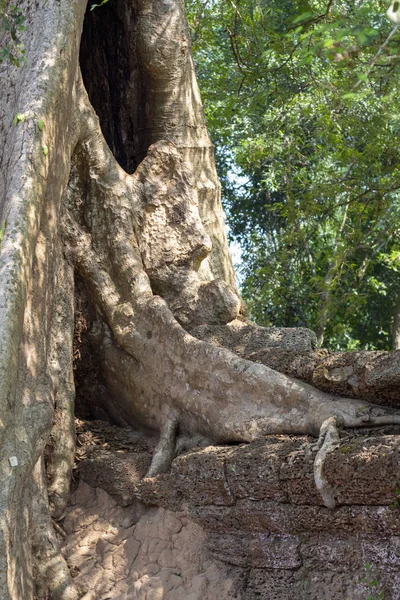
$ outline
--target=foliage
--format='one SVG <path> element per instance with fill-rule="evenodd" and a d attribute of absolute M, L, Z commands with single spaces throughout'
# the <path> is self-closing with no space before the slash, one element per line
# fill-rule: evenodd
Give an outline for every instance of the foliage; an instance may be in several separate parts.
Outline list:
<path fill-rule="evenodd" d="M 16 4 L 12 4 L 9 0 L 0 0 L 0 63 L 7 61 L 18 67 L 24 59 L 25 51 L 20 39 L 20 34 L 25 28 L 25 17 Z"/>
<path fill-rule="evenodd" d="M 210 131 L 217 148 L 217 158 L 232 238 L 240 243 L 243 253 L 243 294 L 249 303 L 252 316 L 261 323 L 285 326 L 307 325 L 316 330 L 321 340 L 332 349 L 389 348 L 392 315 L 398 288 L 400 215 L 399 90 L 399 35 L 386 15 L 388 3 L 377 0 L 358 1 L 280 0 L 189 0 L 188 7 L 196 63 Z"/>
<path fill-rule="evenodd" d="M 7 221 L 5 220 L 3 220 L 0 225 L 0 248 L 4 237 L 6 229 L 7 223 Z"/>

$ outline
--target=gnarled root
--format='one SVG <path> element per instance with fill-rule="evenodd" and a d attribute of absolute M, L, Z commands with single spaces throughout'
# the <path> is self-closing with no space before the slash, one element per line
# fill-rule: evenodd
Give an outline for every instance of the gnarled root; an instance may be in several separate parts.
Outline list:
<path fill-rule="evenodd" d="M 322 424 L 318 440 L 316 445 L 319 449 L 314 461 L 314 478 L 316 486 L 321 496 L 326 507 L 331 508 L 335 508 L 336 502 L 334 495 L 334 490 L 327 480 L 323 472 L 324 466 L 327 456 L 337 448 L 340 442 L 339 427 L 343 427 L 343 419 L 335 416 L 329 418 Z"/>
<path fill-rule="evenodd" d="M 400 423 L 400 411 L 380 408 L 363 401 L 334 397 L 264 366 L 238 357 L 224 348 L 219 348 L 191 336 L 182 327 L 164 299 L 153 294 L 154 283 L 162 281 L 164 290 L 185 281 L 196 281 L 200 258 L 205 256 L 208 244 L 197 208 L 197 197 L 191 181 L 190 173 L 179 152 L 172 144 L 161 142 L 153 146 L 132 177 L 119 168 L 103 140 L 97 121 L 83 91 L 81 104 L 84 123 L 83 139 L 76 147 L 77 158 L 67 194 L 64 227 L 66 253 L 86 284 L 100 321 L 98 345 L 95 349 L 101 361 L 103 375 L 110 392 L 120 405 L 126 421 L 162 431 L 149 475 L 165 470 L 174 456 L 176 427 L 190 434 L 200 434 L 216 443 L 250 441 L 268 434 L 295 434 L 320 435 L 322 444 L 315 463 L 316 483 L 327 506 L 334 507 L 334 495 L 323 475 L 324 459 L 338 440 L 337 426 L 343 422 L 348 428 L 367 424 Z"/>

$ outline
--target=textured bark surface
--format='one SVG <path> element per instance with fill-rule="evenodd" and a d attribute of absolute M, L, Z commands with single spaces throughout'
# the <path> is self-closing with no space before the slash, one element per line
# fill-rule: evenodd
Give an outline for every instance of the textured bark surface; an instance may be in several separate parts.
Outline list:
<path fill-rule="evenodd" d="M 201 278 L 207 281 L 213 278 L 223 280 L 236 290 L 236 281 L 227 247 L 224 218 L 220 196 L 220 185 L 216 171 L 213 147 L 208 134 L 191 54 L 189 32 L 184 13 L 183 1 L 171 2 L 143 1 L 127 2 L 115 0 L 113 5 L 105 6 L 103 10 L 87 14 L 81 49 L 81 62 L 84 82 L 92 104 L 99 117 L 105 138 L 122 168 L 129 173 L 133 172 L 146 155 L 148 147 L 160 140 L 169 140 L 180 150 L 183 160 L 189 162 L 199 197 L 199 207 L 203 224 L 212 241 L 213 248 L 209 257 L 201 265 Z"/>
<path fill-rule="evenodd" d="M 29 62 L 18 70 L 2 64 L 1 123 L 0 137 L 1 157 L 0 205 L 1 221 L 6 220 L 6 228 L 0 251 L 0 478 L 2 482 L 0 493 L 0 598 L 30 600 L 34 593 L 32 573 L 36 574 L 39 590 L 52 590 L 54 598 L 74 600 L 78 595 L 59 553 L 57 540 L 51 523 L 43 467 L 44 448 L 51 432 L 55 407 L 70 419 L 73 407 L 70 403 L 73 316 L 70 309 L 73 299 L 69 272 L 63 258 L 59 222 L 62 193 L 68 183 L 70 168 L 70 152 L 75 142 L 72 115 L 83 9 L 79 2 L 51 2 L 44 3 L 21 2 L 29 24 L 23 38 Z M 67 463 L 71 466 L 71 438 L 66 453 L 58 447 L 58 435 L 54 435 L 55 457 L 62 452 L 63 470 L 69 475 Z M 51 481 L 53 497 L 65 497 L 65 482 L 60 486 L 54 469 Z M 14 127 L 13 120 L 15 113 L 25 114 L 25 121 Z M 36 122 L 40 118 L 45 124 L 41 133 Z M 44 145 L 50 149 L 47 157 L 43 151 Z"/>
<path fill-rule="evenodd" d="M 257 362 L 268 339 L 281 338 L 292 353 L 312 352 L 313 336 L 306 330 L 273 332 L 241 323 L 241 307 L 226 243 L 218 180 L 194 74 L 183 4 L 180 0 L 109 2 L 99 14 L 87 12 L 80 55 L 89 97 L 82 82 L 79 53 L 85 7 L 76 0 L 49 0 L 44 5 L 25 0 L 20 3 L 29 23 L 24 38 L 28 62 L 18 69 L 2 65 L 0 217 L 7 224 L 0 251 L 0 576 L 1 600 L 32 600 L 34 593 L 57 600 L 75 600 L 81 595 L 61 557 L 56 536 L 67 498 L 75 444 L 73 421 L 74 385 L 72 367 L 74 358 L 79 389 L 91 390 L 86 410 L 100 410 L 114 421 L 159 433 L 148 472 L 151 476 L 169 469 L 176 452 L 200 439 L 217 443 L 251 441 L 269 434 L 320 435 L 313 473 L 326 504 L 332 505 L 339 493 L 324 472 L 339 439 L 338 428 L 400 422 L 400 412 L 365 402 L 372 390 L 362 388 L 358 401 L 328 394 Z M 198 333 L 208 327 L 241 330 L 232 347 Z M 242 354 L 248 337 L 258 341 L 256 355 Z M 94 82 L 100 72 L 108 73 L 108 86 L 103 75 L 100 90 Z M 387 359 L 395 379 L 397 356 Z M 14 114 L 25 114 L 23 122 L 13 125 Z M 126 93 L 118 92 L 120 103 L 112 96 L 125 82 Z M 342 393 L 334 380 L 325 389 Z M 111 42 L 105 42 L 104 30 L 109 24 Z"/>

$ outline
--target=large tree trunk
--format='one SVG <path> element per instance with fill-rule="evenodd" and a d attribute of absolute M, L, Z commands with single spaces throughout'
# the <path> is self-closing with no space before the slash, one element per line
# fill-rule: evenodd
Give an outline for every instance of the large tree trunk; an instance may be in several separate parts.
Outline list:
<path fill-rule="evenodd" d="M 39 597 L 72 600 L 80 596 L 59 553 L 51 519 L 60 517 L 67 499 L 74 452 L 73 407 L 74 400 L 73 359 L 82 349 L 75 344 L 85 328 L 91 361 L 88 369 L 77 368 L 79 386 L 95 389 L 96 397 L 103 399 L 103 409 L 114 421 L 153 428 L 162 432 L 149 474 L 167 469 L 174 455 L 177 433 L 201 434 L 214 442 L 248 441 L 269 433 L 322 433 L 328 442 L 316 462 L 316 481 L 328 505 L 333 505 L 332 491 L 325 484 L 321 466 L 338 422 L 346 426 L 400 422 L 399 412 L 374 406 L 364 401 L 333 397 L 258 363 L 202 339 L 199 328 L 206 326 L 225 327 L 243 317 L 227 245 L 212 147 L 207 132 L 192 63 L 183 3 L 178 0 L 114 0 L 87 16 L 81 43 L 85 7 L 79 0 L 47 0 L 46 4 L 21 1 L 28 25 L 24 39 L 28 62 L 19 68 L 2 65 L 0 219 L 6 223 L 0 258 L 0 480 L 0 597 L 4 600 L 32 600 L 35 586 Z M 302 354 L 312 350 L 310 334 L 302 332 Z M 25 114 L 23 122 L 12 124 L 15 113 Z"/>

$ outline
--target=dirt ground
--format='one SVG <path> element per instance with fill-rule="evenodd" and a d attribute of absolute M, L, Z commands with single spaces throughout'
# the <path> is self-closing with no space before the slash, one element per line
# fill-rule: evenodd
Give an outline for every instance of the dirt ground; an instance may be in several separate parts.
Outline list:
<path fill-rule="evenodd" d="M 205 545 L 205 534 L 201 527 L 189 520 L 183 512 L 173 512 L 157 507 L 146 507 L 134 499 L 133 494 L 129 499 L 126 485 L 123 493 L 112 489 L 113 483 L 110 478 L 110 489 L 119 500 L 120 504 L 103 489 L 89 485 L 78 475 L 85 463 L 86 479 L 96 476 L 96 467 L 91 467 L 98 457 L 108 457 L 112 463 L 112 455 L 119 454 L 118 463 L 123 463 L 125 456 L 135 454 L 139 465 L 137 476 L 138 481 L 149 464 L 152 440 L 144 439 L 136 432 L 110 426 L 100 421 L 88 422 L 77 420 L 77 460 L 74 493 L 59 527 L 64 536 L 63 551 L 76 582 L 84 593 L 84 600 L 205 600 L 238 600 L 234 576 L 230 576 L 229 567 L 211 559 Z M 131 468 L 130 481 L 134 481 Z"/>

